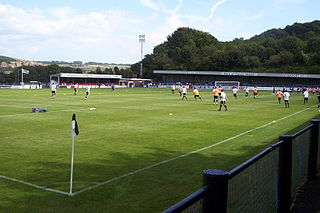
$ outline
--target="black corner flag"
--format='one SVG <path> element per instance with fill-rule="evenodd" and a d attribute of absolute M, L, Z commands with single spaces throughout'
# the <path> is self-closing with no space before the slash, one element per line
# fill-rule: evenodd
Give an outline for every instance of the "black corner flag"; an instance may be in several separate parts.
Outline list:
<path fill-rule="evenodd" d="M 79 134 L 79 131 L 76 119 L 76 114 L 73 114 L 72 119 L 72 128 L 76 136 L 77 135 Z"/>

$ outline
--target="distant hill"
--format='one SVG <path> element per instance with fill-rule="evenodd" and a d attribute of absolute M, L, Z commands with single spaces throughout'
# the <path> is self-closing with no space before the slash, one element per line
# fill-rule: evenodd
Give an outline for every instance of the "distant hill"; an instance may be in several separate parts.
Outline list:
<path fill-rule="evenodd" d="M 5 56 L 0 56 L 0 63 L 3 62 L 9 63 L 12 62 L 17 61 L 17 59 Z"/>
<path fill-rule="evenodd" d="M 120 69 L 125 69 L 130 68 L 131 64 L 121 64 L 111 63 L 93 62 L 87 62 L 85 63 L 81 61 L 65 62 L 67 61 L 36 61 L 38 62 L 47 65 L 51 65 L 55 64 L 60 66 L 61 67 L 67 67 L 78 68 L 86 72 L 93 72 L 98 68 L 103 69 L 101 70 L 108 69 L 113 69 L 116 67 Z"/>
<path fill-rule="evenodd" d="M 54 61 L 36 61 L 45 64 L 49 64 L 47 65 L 54 64 L 61 65 L 78 66 L 94 65 L 97 66 L 105 66 L 109 65 L 114 66 L 120 65 L 121 66 L 126 66 L 128 67 L 132 64 L 124 64 L 110 63 L 94 62 L 85 62 L 85 63 L 81 61 L 75 61 L 71 62 L 63 61 L 56 61 L 52 60 Z"/>
<path fill-rule="evenodd" d="M 107 68 L 112 68 L 117 67 L 121 69 L 129 68 L 132 64 L 120 64 L 112 63 L 92 62 L 88 62 L 84 63 L 81 61 L 65 62 L 67 61 L 53 61 L 55 60 L 49 61 L 31 61 L 23 59 L 16 58 L 5 56 L 0 56 L 0 68 L 6 67 L 10 67 L 12 68 L 22 66 L 27 66 L 32 65 L 30 66 L 47 65 L 53 65 L 55 64 L 60 66 L 64 66 L 78 68 L 85 68 L 83 69 L 93 71 L 96 67 Z M 1 65 L 4 61 L 5 65 Z"/>
<path fill-rule="evenodd" d="M 307 23 L 294 23 L 293 25 L 289 25 L 287 26 L 283 29 L 271 29 L 264 32 L 251 38 L 252 39 L 248 39 L 252 41 L 256 41 L 263 40 L 269 38 L 280 39 L 284 38 L 288 36 L 295 36 L 303 40 L 307 40 L 312 37 L 316 35 L 320 35 L 320 22 L 319 20 L 315 20 L 315 21 Z"/>

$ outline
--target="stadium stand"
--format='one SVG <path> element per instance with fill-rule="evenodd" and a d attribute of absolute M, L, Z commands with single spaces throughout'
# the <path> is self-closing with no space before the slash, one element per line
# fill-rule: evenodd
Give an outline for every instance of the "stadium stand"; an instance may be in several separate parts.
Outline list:
<path fill-rule="evenodd" d="M 234 72 L 210 71 L 192 71 L 170 70 L 154 70 L 153 73 L 160 75 L 159 82 L 163 84 L 174 84 L 177 82 L 184 84 L 194 84 L 210 85 L 214 86 L 214 81 L 240 81 L 241 86 L 247 86 L 270 87 L 318 87 L 320 84 L 320 74 L 306 74 L 272 73 L 256 73 Z"/>

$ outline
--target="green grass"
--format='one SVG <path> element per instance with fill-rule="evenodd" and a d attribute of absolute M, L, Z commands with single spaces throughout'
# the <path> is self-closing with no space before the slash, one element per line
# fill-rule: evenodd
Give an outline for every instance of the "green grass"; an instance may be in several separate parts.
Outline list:
<path fill-rule="evenodd" d="M 201 90 L 203 101 L 194 101 L 190 90 L 189 101 L 181 101 L 177 94 L 172 95 L 170 89 L 127 88 L 129 89 L 118 89 L 113 93 L 108 89 L 92 89 L 90 99 L 84 100 L 85 89 L 81 89 L 76 97 L 71 89 L 58 89 L 57 99 L 50 99 L 50 90 L 0 90 L 0 175 L 20 180 L 37 185 L 68 192 L 71 144 L 71 114 L 76 113 L 81 135 L 76 137 L 74 173 L 74 192 L 84 189 L 95 183 L 100 183 L 149 166 L 211 145 L 286 116 L 299 112 L 295 115 L 206 150 L 124 177 L 71 197 L 41 190 L 0 178 L 0 212 L 75 212 L 79 213 L 92 212 L 160 212 L 184 198 L 201 187 L 202 170 L 211 168 L 216 169 L 230 170 L 275 142 L 280 134 L 284 134 L 319 115 L 319 111 L 316 107 L 316 96 L 311 96 L 309 103 L 303 106 L 303 95 L 292 94 L 289 109 L 284 108 L 283 104 L 278 104 L 275 96 L 268 92 L 263 92 L 258 99 L 246 98 L 241 92 L 237 101 L 227 91 L 229 111 L 217 111 L 218 106 L 212 104 L 210 90 Z M 32 106 L 47 109 L 47 113 L 31 113 Z"/>

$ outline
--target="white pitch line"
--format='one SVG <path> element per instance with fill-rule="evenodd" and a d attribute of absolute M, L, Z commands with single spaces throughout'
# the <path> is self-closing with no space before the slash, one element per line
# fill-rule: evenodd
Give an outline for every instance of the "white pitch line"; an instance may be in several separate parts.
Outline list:
<path fill-rule="evenodd" d="M 268 123 L 255 128 L 244 132 L 237 135 L 224 140 L 206 147 L 178 156 L 164 161 L 159 162 L 155 164 L 139 169 L 122 175 L 106 181 L 98 183 L 98 184 L 88 187 L 76 192 L 71 194 L 71 196 L 74 196 L 81 193 L 98 187 L 118 180 L 131 175 L 136 174 L 155 167 L 161 165 L 165 164 L 178 159 L 189 156 L 189 155 L 203 151 L 222 144 L 242 136 L 244 135 L 273 124 L 274 124 L 274 121 Z M 311 107 L 302 110 L 294 113 L 279 119 L 275 122 L 280 121 L 286 119 L 300 113 L 310 109 Z"/>
<path fill-rule="evenodd" d="M 46 191 L 48 191 L 64 195 L 72 196 L 69 193 L 61 191 L 48 188 L 47 188 L 33 184 L 23 181 L 8 177 L 1 175 L 0 174 L 0 178 L 7 180 L 8 180 L 22 184 L 30 186 L 34 188 L 40 189 Z"/>
<path fill-rule="evenodd" d="M 70 185 L 70 182 L 58 182 L 56 183 L 48 184 L 43 186 L 43 187 L 48 188 L 49 186 L 58 185 Z M 90 184 L 90 185 L 94 184 L 98 184 L 100 182 L 94 182 L 78 181 L 73 181 L 74 184 Z"/>

